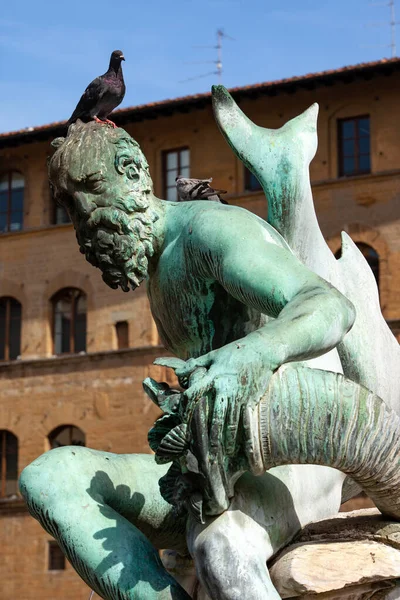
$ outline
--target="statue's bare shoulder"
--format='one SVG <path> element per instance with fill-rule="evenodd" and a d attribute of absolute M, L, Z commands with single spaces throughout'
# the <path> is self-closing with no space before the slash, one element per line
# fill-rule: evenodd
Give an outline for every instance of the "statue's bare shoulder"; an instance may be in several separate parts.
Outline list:
<path fill-rule="evenodd" d="M 252 239 L 252 244 L 260 244 L 260 249 L 267 244 L 275 244 L 289 251 L 289 247 L 281 235 L 268 223 L 256 215 L 243 208 L 235 206 L 228 206 L 212 202 L 202 201 L 204 202 L 194 202 L 186 204 L 185 221 L 188 226 L 187 231 L 190 236 L 190 244 L 199 247 L 206 247 L 210 249 L 221 250 L 228 249 L 231 244 L 246 246 Z"/>

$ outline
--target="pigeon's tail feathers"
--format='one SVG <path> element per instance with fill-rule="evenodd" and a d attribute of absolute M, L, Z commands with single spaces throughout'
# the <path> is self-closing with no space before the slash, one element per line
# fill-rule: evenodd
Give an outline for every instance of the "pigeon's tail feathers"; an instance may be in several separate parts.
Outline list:
<path fill-rule="evenodd" d="M 226 194 L 227 192 L 227 190 L 215 189 L 210 188 L 209 190 L 206 190 L 204 197 L 206 198 L 212 196 L 212 195 L 216 195 L 218 196 L 222 194 Z"/>
<path fill-rule="evenodd" d="M 221 193 L 227 193 L 223 190 L 216 190 L 210 187 L 208 180 L 203 180 L 196 183 L 192 186 L 190 190 L 187 191 L 188 195 L 191 199 L 206 199 L 211 196 L 218 195 Z"/>
<path fill-rule="evenodd" d="M 75 110 L 67 122 L 67 127 L 76 122 L 76 120 L 83 116 L 82 113 L 82 111 L 75 109 Z"/>

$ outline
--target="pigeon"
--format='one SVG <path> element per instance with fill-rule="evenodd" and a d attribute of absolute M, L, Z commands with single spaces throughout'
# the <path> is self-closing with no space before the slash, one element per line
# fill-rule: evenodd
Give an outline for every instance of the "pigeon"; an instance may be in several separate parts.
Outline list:
<path fill-rule="evenodd" d="M 213 189 L 209 184 L 212 182 L 212 178 L 202 180 L 200 179 L 185 178 L 179 175 L 175 180 L 178 194 L 178 201 L 207 200 L 219 202 L 225 204 L 229 204 L 219 196 L 223 194 L 228 193 L 224 190 Z"/>
<path fill-rule="evenodd" d="M 125 94 L 125 85 L 122 70 L 121 61 L 126 59 L 121 50 L 116 50 L 111 53 L 109 68 L 107 72 L 93 80 L 88 86 L 84 92 L 68 122 L 68 126 L 73 123 L 78 119 L 86 122 L 93 119 L 97 122 L 110 124 L 115 128 L 115 124 L 107 118 L 112 111 L 122 102 Z"/>

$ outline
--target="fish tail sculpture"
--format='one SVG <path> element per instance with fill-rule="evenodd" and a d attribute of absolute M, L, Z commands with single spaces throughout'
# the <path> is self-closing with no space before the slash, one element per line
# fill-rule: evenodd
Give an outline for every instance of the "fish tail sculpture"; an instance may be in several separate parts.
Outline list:
<path fill-rule="evenodd" d="M 259 127 L 246 117 L 223 86 L 213 86 L 213 104 L 216 121 L 224 137 L 235 153 L 258 179 L 265 193 L 268 204 L 268 222 L 281 234 L 292 250 L 305 265 L 339 289 L 355 306 L 357 315 L 354 326 L 337 348 L 345 374 L 374 392 L 400 415 L 400 347 L 381 314 L 376 282 L 368 264 L 355 244 L 346 233 L 342 233 L 342 257 L 337 261 L 325 241 L 319 227 L 314 207 L 309 176 L 309 164 L 317 150 L 317 125 L 318 105 L 314 104 L 304 112 L 276 130 Z"/>
<path fill-rule="evenodd" d="M 203 521 L 203 513 L 214 515 L 226 510 L 233 495 L 235 482 L 246 470 L 260 476 L 271 468 L 284 465 L 312 464 L 334 468 L 352 478 L 369 496 L 385 515 L 400 521 L 400 417 L 373 392 L 339 373 L 295 365 L 281 367 L 272 377 L 267 389 L 258 405 L 246 409 L 243 416 L 243 429 L 247 436 L 238 438 L 234 455 L 226 458 L 221 444 L 221 463 L 216 466 L 209 461 L 207 429 L 203 423 L 211 413 L 212 400 L 203 396 L 196 405 L 190 423 L 182 423 L 174 408 L 158 420 L 149 435 L 151 446 L 156 453 L 156 461 L 160 463 L 172 462 L 170 469 L 160 482 L 160 489 L 164 499 L 179 509 L 183 506 L 199 521 Z M 199 423 L 203 435 L 200 446 L 189 432 L 195 433 Z"/>
<path fill-rule="evenodd" d="M 303 367 L 288 367 L 279 370 L 273 377 L 267 390 L 261 401 L 250 417 L 253 421 L 254 440 L 258 440 L 259 445 L 256 454 L 259 458 L 259 472 L 286 464 L 313 464 L 333 467 L 348 475 L 357 482 L 374 502 L 382 513 L 397 520 L 400 518 L 400 418 L 381 399 L 366 388 L 337 373 Z"/>
<path fill-rule="evenodd" d="M 165 499 L 178 507 L 184 507 L 202 522 L 203 514 L 216 515 L 226 510 L 233 495 L 235 482 L 247 470 L 258 476 L 273 467 L 284 465 L 311 464 L 335 468 L 339 473 L 334 485 L 342 486 L 343 478 L 339 471 L 348 475 L 347 481 L 356 481 L 357 487 L 348 484 L 348 499 L 362 487 L 384 514 L 400 520 L 400 350 L 381 313 L 376 282 L 367 262 L 349 237 L 342 233 L 342 257 L 337 261 L 325 241 L 319 227 L 314 207 L 309 176 L 309 164 L 315 154 L 317 146 L 316 122 L 318 107 L 314 105 L 276 131 L 259 127 L 247 118 L 223 86 L 214 86 L 213 101 L 216 120 L 224 136 L 236 154 L 260 181 L 268 202 L 268 220 L 303 263 L 346 295 L 356 308 L 356 323 L 337 348 L 324 356 L 324 371 L 299 365 L 284 365 L 274 374 L 260 403 L 254 408 L 248 407 L 244 413 L 242 435 L 238 437 L 235 454 L 227 456 L 221 443 L 217 462 L 209 459 L 207 431 L 212 413 L 212 398 L 202 397 L 197 403 L 189 423 L 183 423 L 176 402 L 165 410 L 167 414 L 158 420 L 149 437 L 158 462 L 173 462 L 170 470 L 160 481 L 161 492 Z"/>

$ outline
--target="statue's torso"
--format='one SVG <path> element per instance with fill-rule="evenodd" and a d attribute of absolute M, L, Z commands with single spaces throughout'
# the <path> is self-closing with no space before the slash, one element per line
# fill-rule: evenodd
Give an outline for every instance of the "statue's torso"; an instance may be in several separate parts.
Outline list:
<path fill-rule="evenodd" d="M 183 359 L 195 358 L 235 340 L 243 337 L 261 326 L 269 318 L 239 301 L 224 289 L 222 285 L 203 268 L 196 252 L 192 253 L 188 250 L 191 225 L 199 216 L 199 212 L 204 219 L 204 213 L 209 213 L 209 227 L 210 235 L 214 235 L 215 219 L 215 211 L 226 208 L 207 202 L 188 202 L 172 208 L 174 215 L 171 228 L 179 231 L 178 236 L 172 235 L 160 256 L 157 267 L 148 280 L 148 293 L 152 314 L 156 322 L 161 339 L 165 347 Z M 273 243 L 287 247 L 283 239 L 271 226 L 254 215 L 250 215 L 262 229 L 266 242 Z M 243 209 L 229 206 L 229 218 L 241 219 Z M 207 245 L 207 234 L 203 243 Z M 247 219 L 249 214 L 246 210 Z"/>
<path fill-rule="evenodd" d="M 148 282 L 148 294 L 152 311 L 162 342 L 166 348 L 183 359 L 194 358 L 242 337 L 260 327 L 266 318 L 258 312 L 246 306 L 227 293 L 218 282 L 195 277 L 183 259 L 179 268 L 171 268 L 162 256 L 157 271 Z"/>

